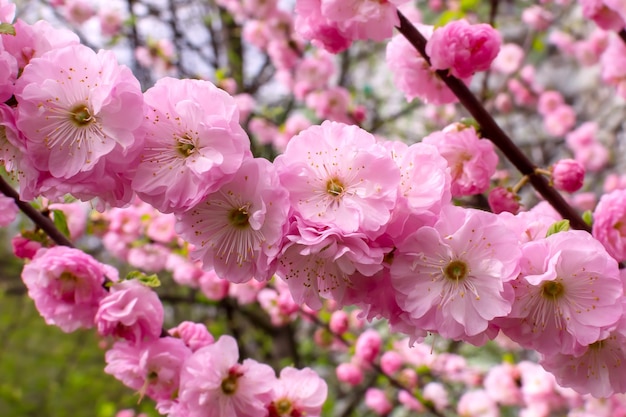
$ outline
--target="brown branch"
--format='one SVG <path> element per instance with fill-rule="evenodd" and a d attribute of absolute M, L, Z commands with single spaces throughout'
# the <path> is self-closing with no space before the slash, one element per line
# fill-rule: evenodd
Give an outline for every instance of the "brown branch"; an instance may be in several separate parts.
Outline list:
<path fill-rule="evenodd" d="M 618 32 L 619 37 L 626 43 L 626 27 Z"/>
<path fill-rule="evenodd" d="M 45 216 L 28 203 L 21 200 L 18 194 L 13 187 L 6 182 L 4 178 L 0 176 L 0 190 L 4 195 L 13 199 L 20 210 L 25 214 L 58 245 L 74 247 L 67 237 L 56 228 L 53 222 L 50 218 Z"/>
<path fill-rule="evenodd" d="M 492 117 L 463 82 L 444 71 L 437 70 L 438 75 L 455 95 L 480 126 L 482 134 L 496 145 L 510 162 L 519 170 L 521 174 L 529 176 L 532 185 L 555 209 L 564 219 L 568 219 L 572 228 L 591 232 L 590 228 L 581 217 L 548 182 L 544 177 L 535 173 L 536 167 L 499 126 Z M 396 28 L 415 48 L 430 65 L 430 61 L 425 49 L 427 40 L 403 14 L 398 11 L 400 26 Z"/>

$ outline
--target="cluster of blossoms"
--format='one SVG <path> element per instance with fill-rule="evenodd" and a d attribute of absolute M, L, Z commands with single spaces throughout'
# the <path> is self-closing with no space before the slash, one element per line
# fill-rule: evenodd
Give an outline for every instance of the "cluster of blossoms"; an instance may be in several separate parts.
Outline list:
<path fill-rule="evenodd" d="M 274 323 L 285 323 L 301 304 L 317 310 L 329 299 L 338 307 L 358 306 L 366 319 L 385 318 L 394 330 L 407 334 L 411 343 L 419 343 L 430 333 L 480 346 L 502 333 L 525 348 L 538 351 L 543 365 L 561 385 L 602 398 L 626 390 L 626 382 L 617 365 L 626 360 L 622 278 L 616 261 L 625 258 L 621 242 L 624 214 L 619 208 L 624 193 L 607 196 L 597 208 L 593 235 L 579 231 L 547 232 L 558 217 L 535 210 L 519 213 L 494 213 L 455 206 L 453 199 L 483 193 L 488 189 L 499 159 L 492 145 L 472 128 L 456 123 L 411 145 L 379 138 L 348 122 L 346 92 L 318 81 L 319 74 L 332 75 L 330 57 L 322 52 L 308 60 L 286 37 L 280 50 L 276 43 L 262 45 L 285 70 L 297 69 L 292 80 L 298 98 L 317 108 L 319 117 L 338 119 L 311 126 L 301 123 L 274 162 L 253 157 L 240 113 L 241 103 L 209 81 L 164 78 L 144 93 L 128 68 L 118 65 L 112 53 L 87 49 L 72 33 L 16 21 L 16 35 L 1 34 L 0 63 L 6 70 L 0 82 L 0 94 L 7 103 L 0 105 L 3 129 L 0 160 L 20 185 L 22 199 L 42 196 L 55 201 L 67 194 L 84 201 L 99 198 L 99 207 L 117 206 L 104 217 L 110 225 L 103 241 L 109 250 L 132 265 L 148 271 L 171 270 L 176 280 L 201 288 L 208 298 L 221 299 L 231 284 L 259 283 L 254 296 L 265 301 Z M 100 335 L 117 340 L 106 355 L 106 371 L 157 402 L 159 411 L 175 417 L 214 415 L 318 415 L 327 393 L 326 384 L 311 369 L 284 368 L 278 378 L 270 367 L 248 358 L 240 364 L 235 340 L 227 335 L 216 340 L 204 327 L 185 322 L 163 335 L 163 308 L 155 292 L 137 281 L 119 281 L 115 270 L 74 249 L 58 247 L 38 250 L 21 275 L 45 320 L 66 330 L 96 326 Z M 299 0 L 296 23 L 303 36 L 336 53 L 357 39 L 385 40 L 398 23 L 395 6 L 404 2 Z M 430 32 L 426 49 L 433 67 L 469 83 L 474 73 L 490 68 L 502 41 L 492 26 L 456 21 Z M 455 99 L 424 59 L 407 52 L 404 38 L 394 38 L 387 49 L 388 63 L 407 98 L 418 97 L 441 105 Z M 560 96 L 543 92 L 538 103 L 549 132 L 560 137 L 573 127 L 576 117 Z M 377 334 L 365 331 L 355 345 L 355 363 L 337 370 L 338 378 L 352 384 L 359 380 L 359 371 L 378 356 L 382 345 Z M 259 11 L 246 2 L 222 1 L 241 20 L 255 12 L 276 25 L 266 30 L 279 30 L 285 21 L 271 0 Z M 472 403 L 501 401 L 477 389 L 458 402 L 459 413 L 475 413 Z M 567 181 L 573 165 L 560 164 L 553 171 L 555 186 L 568 190 L 576 188 Z M 368 391 L 367 402 L 382 415 L 390 411 L 378 391 Z M 261 288 L 275 275 L 283 280 L 263 294 Z M 437 386 L 430 386 L 432 402 L 443 404 Z M 335 95 L 324 104 L 317 100 L 322 89 Z M 0 15 L 1 22 L 12 22 L 12 10 Z M 346 320 L 339 317 L 332 327 L 342 329 Z M 175 251 L 188 246 L 190 259 Z M 393 375 L 393 359 L 384 366 Z M 402 399 L 417 411 L 421 405 Z M 257 123 L 257 136 L 265 129 Z"/>

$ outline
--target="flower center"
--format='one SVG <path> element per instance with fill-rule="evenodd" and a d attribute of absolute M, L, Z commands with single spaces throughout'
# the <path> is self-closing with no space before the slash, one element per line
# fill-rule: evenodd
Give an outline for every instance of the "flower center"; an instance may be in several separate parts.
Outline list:
<path fill-rule="evenodd" d="M 462 280 L 468 276 L 469 269 L 466 263 L 460 260 L 454 260 L 449 263 L 445 268 L 443 272 L 445 277 L 449 279 L 454 281 L 458 281 Z"/>
<path fill-rule="evenodd" d="M 289 416 L 292 412 L 292 404 L 290 400 L 286 398 L 284 398 L 275 402 L 276 411 L 277 411 L 279 416 L 280 414 L 281 416 L 285 415 Z"/>
<path fill-rule="evenodd" d="M 233 395 L 237 390 L 238 384 L 238 380 L 243 374 L 237 370 L 237 367 L 234 367 L 229 370 L 228 376 L 222 380 L 221 387 L 222 391 L 227 395 Z"/>
<path fill-rule="evenodd" d="M 327 181 L 326 188 L 327 193 L 331 195 L 332 197 L 337 198 L 342 196 L 345 190 L 344 185 L 338 178 L 334 177 Z"/>
<path fill-rule="evenodd" d="M 547 298 L 556 299 L 562 296 L 564 292 L 564 285 L 557 281 L 547 281 L 542 284 L 541 290 L 543 296 Z"/>
<path fill-rule="evenodd" d="M 249 211 L 250 207 L 250 203 L 238 208 L 233 208 L 228 214 L 228 220 L 232 226 L 237 227 L 235 228 L 241 229 L 245 228 L 249 226 L 249 222 L 248 222 L 250 215 Z"/>
<path fill-rule="evenodd" d="M 74 124 L 80 127 L 85 126 L 93 122 L 96 119 L 91 115 L 87 106 L 83 104 L 79 104 L 70 110 L 71 120 Z"/>
<path fill-rule="evenodd" d="M 195 150 L 195 146 L 191 138 L 187 134 L 183 137 L 178 139 L 176 149 L 181 156 L 186 157 L 190 156 Z"/>

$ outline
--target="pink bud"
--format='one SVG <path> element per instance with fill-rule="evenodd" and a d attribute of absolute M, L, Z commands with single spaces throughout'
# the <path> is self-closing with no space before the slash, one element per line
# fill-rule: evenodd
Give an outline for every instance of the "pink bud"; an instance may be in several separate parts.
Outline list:
<path fill-rule="evenodd" d="M 552 180 L 553 184 L 556 189 L 568 192 L 574 192 L 580 189 L 584 183 L 585 170 L 584 166 L 578 161 L 571 159 L 562 159 L 552 166 Z"/>
<path fill-rule="evenodd" d="M 519 211 L 520 205 L 518 196 L 509 189 L 502 187 L 495 187 L 490 192 L 488 196 L 488 202 L 493 213 L 498 214 L 502 212 L 510 212 L 516 215 Z"/>
<path fill-rule="evenodd" d="M 381 356 L 380 365 L 384 373 L 388 375 L 391 375 L 398 371 L 403 365 L 403 360 L 400 354 L 394 351 L 387 351 Z"/>
<path fill-rule="evenodd" d="M 334 334 L 340 335 L 344 333 L 348 330 L 349 326 L 349 317 L 347 313 L 343 310 L 339 310 L 332 313 L 329 324 L 330 329 Z"/>
<path fill-rule="evenodd" d="M 357 366 L 351 363 L 341 363 L 336 369 L 336 375 L 339 381 L 347 383 L 353 386 L 355 386 L 361 383 L 363 379 L 363 374 L 361 369 Z"/>
<path fill-rule="evenodd" d="M 382 341 L 381 337 L 378 332 L 372 329 L 369 329 L 362 333 L 357 340 L 355 348 L 355 357 L 356 357 L 367 363 L 372 363 L 379 353 L 380 351 Z"/>
<path fill-rule="evenodd" d="M 12 244 L 13 250 L 14 255 L 22 259 L 33 259 L 37 252 L 42 247 L 41 243 L 27 239 L 20 235 L 16 235 L 12 240 Z"/>
<path fill-rule="evenodd" d="M 368 388 L 365 394 L 365 405 L 376 413 L 380 415 L 385 415 L 392 411 L 393 407 L 383 391 L 379 389 L 375 388 Z"/>

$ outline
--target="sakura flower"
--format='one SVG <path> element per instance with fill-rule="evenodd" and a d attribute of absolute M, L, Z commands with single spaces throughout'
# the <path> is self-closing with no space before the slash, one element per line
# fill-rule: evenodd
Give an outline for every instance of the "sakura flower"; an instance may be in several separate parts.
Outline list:
<path fill-rule="evenodd" d="M 98 309 L 100 300 L 108 294 L 103 286 L 106 277 L 113 280 L 117 280 L 117 271 L 112 267 L 102 264 L 80 250 L 66 247 L 59 246 L 48 249 L 40 249 L 32 261 L 24 266 L 22 273 L 22 279 L 28 289 L 29 296 L 33 299 L 39 312 L 49 324 L 58 326 L 65 332 L 71 332 L 79 328 L 90 328 L 94 326 L 94 318 Z"/>
<path fill-rule="evenodd" d="M 269 417 L 279 417 L 304 416 L 317 417 L 321 415 L 321 409 L 326 399 L 328 390 L 326 382 L 320 378 L 316 372 L 309 368 L 305 368 L 300 370 L 290 367 L 286 367 L 281 370 L 279 378 L 274 385 L 272 394 L 273 398 L 269 406 Z"/>
<path fill-rule="evenodd" d="M 30 157 L 38 170 L 49 172 L 53 177 L 68 179 L 80 173 L 92 170 L 100 160 L 110 154 L 117 148 L 123 151 L 130 149 L 136 140 L 134 133 L 141 124 L 143 100 L 138 82 L 127 67 L 118 66 L 112 52 L 101 51 L 98 55 L 86 46 L 74 45 L 50 51 L 40 58 L 33 59 L 23 72 L 16 85 L 16 96 L 19 104 L 18 109 L 17 125 L 25 134 Z"/>
<path fill-rule="evenodd" d="M 178 390 L 182 368 L 192 353 L 179 338 L 164 337 L 137 345 L 124 341 L 117 341 L 105 356 L 106 366 L 104 371 L 119 380 L 127 386 L 138 391 L 141 396 L 146 395 L 155 400 L 170 400 Z"/>
<path fill-rule="evenodd" d="M 321 126 L 312 126 L 301 132 L 289 142 L 284 153 L 276 158 L 275 162 L 282 184 L 288 189 L 291 204 L 296 212 L 305 220 L 321 225 L 334 227 L 343 232 L 350 233 L 360 231 L 366 233 L 376 233 L 389 220 L 396 198 L 400 175 L 399 169 L 382 146 L 378 144 L 373 136 L 360 128 L 339 123 L 326 121 Z"/>
<path fill-rule="evenodd" d="M 465 417 L 499 417 L 500 413 L 497 403 L 489 397 L 487 393 L 483 390 L 475 390 L 473 391 L 469 391 L 464 393 L 459 400 L 457 407 L 458 414 Z"/>
<path fill-rule="evenodd" d="M 515 278 L 519 270 L 518 262 L 520 255 L 516 235 L 502 224 L 496 215 L 481 211 L 451 207 L 443 213 L 440 221 L 433 227 L 426 226 L 419 229 L 397 247 L 391 269 L 391 280 L 399 306 L 407 313 L 410 322 L 419 328 L 439 333 L 444 337 L 482 343 L 484 337 L 496 336 L 488 329 L 493 318 L 504 316 L 510 312 L 512 291 L 508 287 L 508 282 Z"/>
<path fill-rule="evenodd" d="M 365 395 L 364 402 L 366 406 L 377 414 L 383 416 L 387 415 L 393 410 L 393 406 L 387 397 L 384 391 L 380 389 L 371 387 L 366 390 Z"/>
<path fill-rule="evenodd" d="M 585 175 L 585 171 L 584 167 L 581 163 L 571 159 L 562 159 L 553 165 L 552 170 L 552 183 L 556 189 L 568 192 L 574 192 L 579 190 L 583 185 Z"/>
<path fill-rule="evenodd" d="M 626 260 L 626 190 L 619 189 L 602 196 L 594 212 L 594 219 L 592 231 L 593 236 L 601 242 L 611 256 L 618 261 Z"/>
<path fill-rule="evenodd" d="M 441 131 L 432 133 L 423 139 L 423 143 L 434 145 L 440 153 L 448 162 L 452 179 L 451 192 L 453 197 L 482 193 L 488 189 L 491 177 L 495 172 L 498 161 L 498 157 L 491 142 L 486 139 L 480 139 L 473 127 L 465 127 L 458 125 L 452 125 Z"/>
<path fill-rule="evenodd" d="M 572 230 L 554 234 L 544 239 L 529 242 L 522 247 L 523 252 L 521 276 L 513 282 L 515 291 L 515 301 L 508 317 L 497 321 L 506 335 L 526 348 L 533 348 L 546 355 L 558 353 L 578 355 L 585 347 L 606 337 L 608 329 L 616 324 L 622 313 L 622 305 L 618 302 L 623 292 L 616 261 L 608 255 L 600 243 L 583 231 Z"/>
<path fill-rule="evenodd" d="M 451 22 L 442 27 L 435 29 L 432 36 L 428 41 L 426 47 L 426 52 L 430 58 L 433 68 L 443 70 L 449 70 L 452 75 L 459 78 L 468 78 L 478 71 L 484 71 L 488 69 L 500 50 L 501 40 L 500 33 L 488 24 L 470 25 L 465 19 Z"/>
<path fill-rule="evenodd" d="M 110 293 L 101 300 L 95 319 L 99 334 L 103 336 L 111 335 L 125 339 L 133 343 L 137 344 L 143 341 L 152 341 L 157 339 L 161 334 L 164 317 L 164 310 L 158 295 L 150 288 L 135 280 L 117 283 L 110 287 Z"/>
<path fill-rule="evenodd" d="M 273 272 L 273 261 L 278 253 L 287 223 L 289 207 L 287 192 L 281 186 L 273 165 L 265 159 L 247 159 L 232 179 L 191 209 L 178 217 L 177 230 L 186 239 L 196 246 L 191 255 L 193 259 L 202 260 L 204 269 L 214 268 L 217 275 L 232 282 L 245 282 L 255 277 L 259 280 L 268 280 Z"/>
<path fill-rule="evenodd" d="M 17 218 L 17 214 L 19 213 L 19 209 L 15 202 L 15 200 L 2 194 L 0 196 L 0 226 L 5 227 L 9 225 Z"/>
<path fill-rule="evenodd" d="M 147 91 L 144 96 L 147 107 L 144 124 L 147 134 L 141 161 L 132 184 L 139 197 L 163 212 L 184 211 L 198 203 L 208 194 L 217 190 L 236 173 L 244 159 L 250 157 L 249 140 L 239 121 L 238 108 L 233 98 L 207 81 L 163 78 Z"/>
<path fill-rule="evenodd" d="M 214 341 L 214 337 L 208 330 L 204 324 L 187 321 L 183 321 L 177 326 L 168 331 L 171 336 L 179 338 L 194 352 L 205 346 L 211 345 Z"/>
<path fill-rule="evenodd" d="M 251 359 L 246 359 L 242 364 L 238 363 L 239 356 L 236 340 L 229 336 L 221 336 L 218 341 L 213 344 L 200 349 L 193 353 L 185 363 L 181 372 L 179 396 L 179 402 L 186 404 L 188 411 L 188 417 L 254 417 L 267 415 L 266 405 L 271 401 L 273 388 L 276 380 L 275 372 L 267 365 L 261 364 Z"/>

